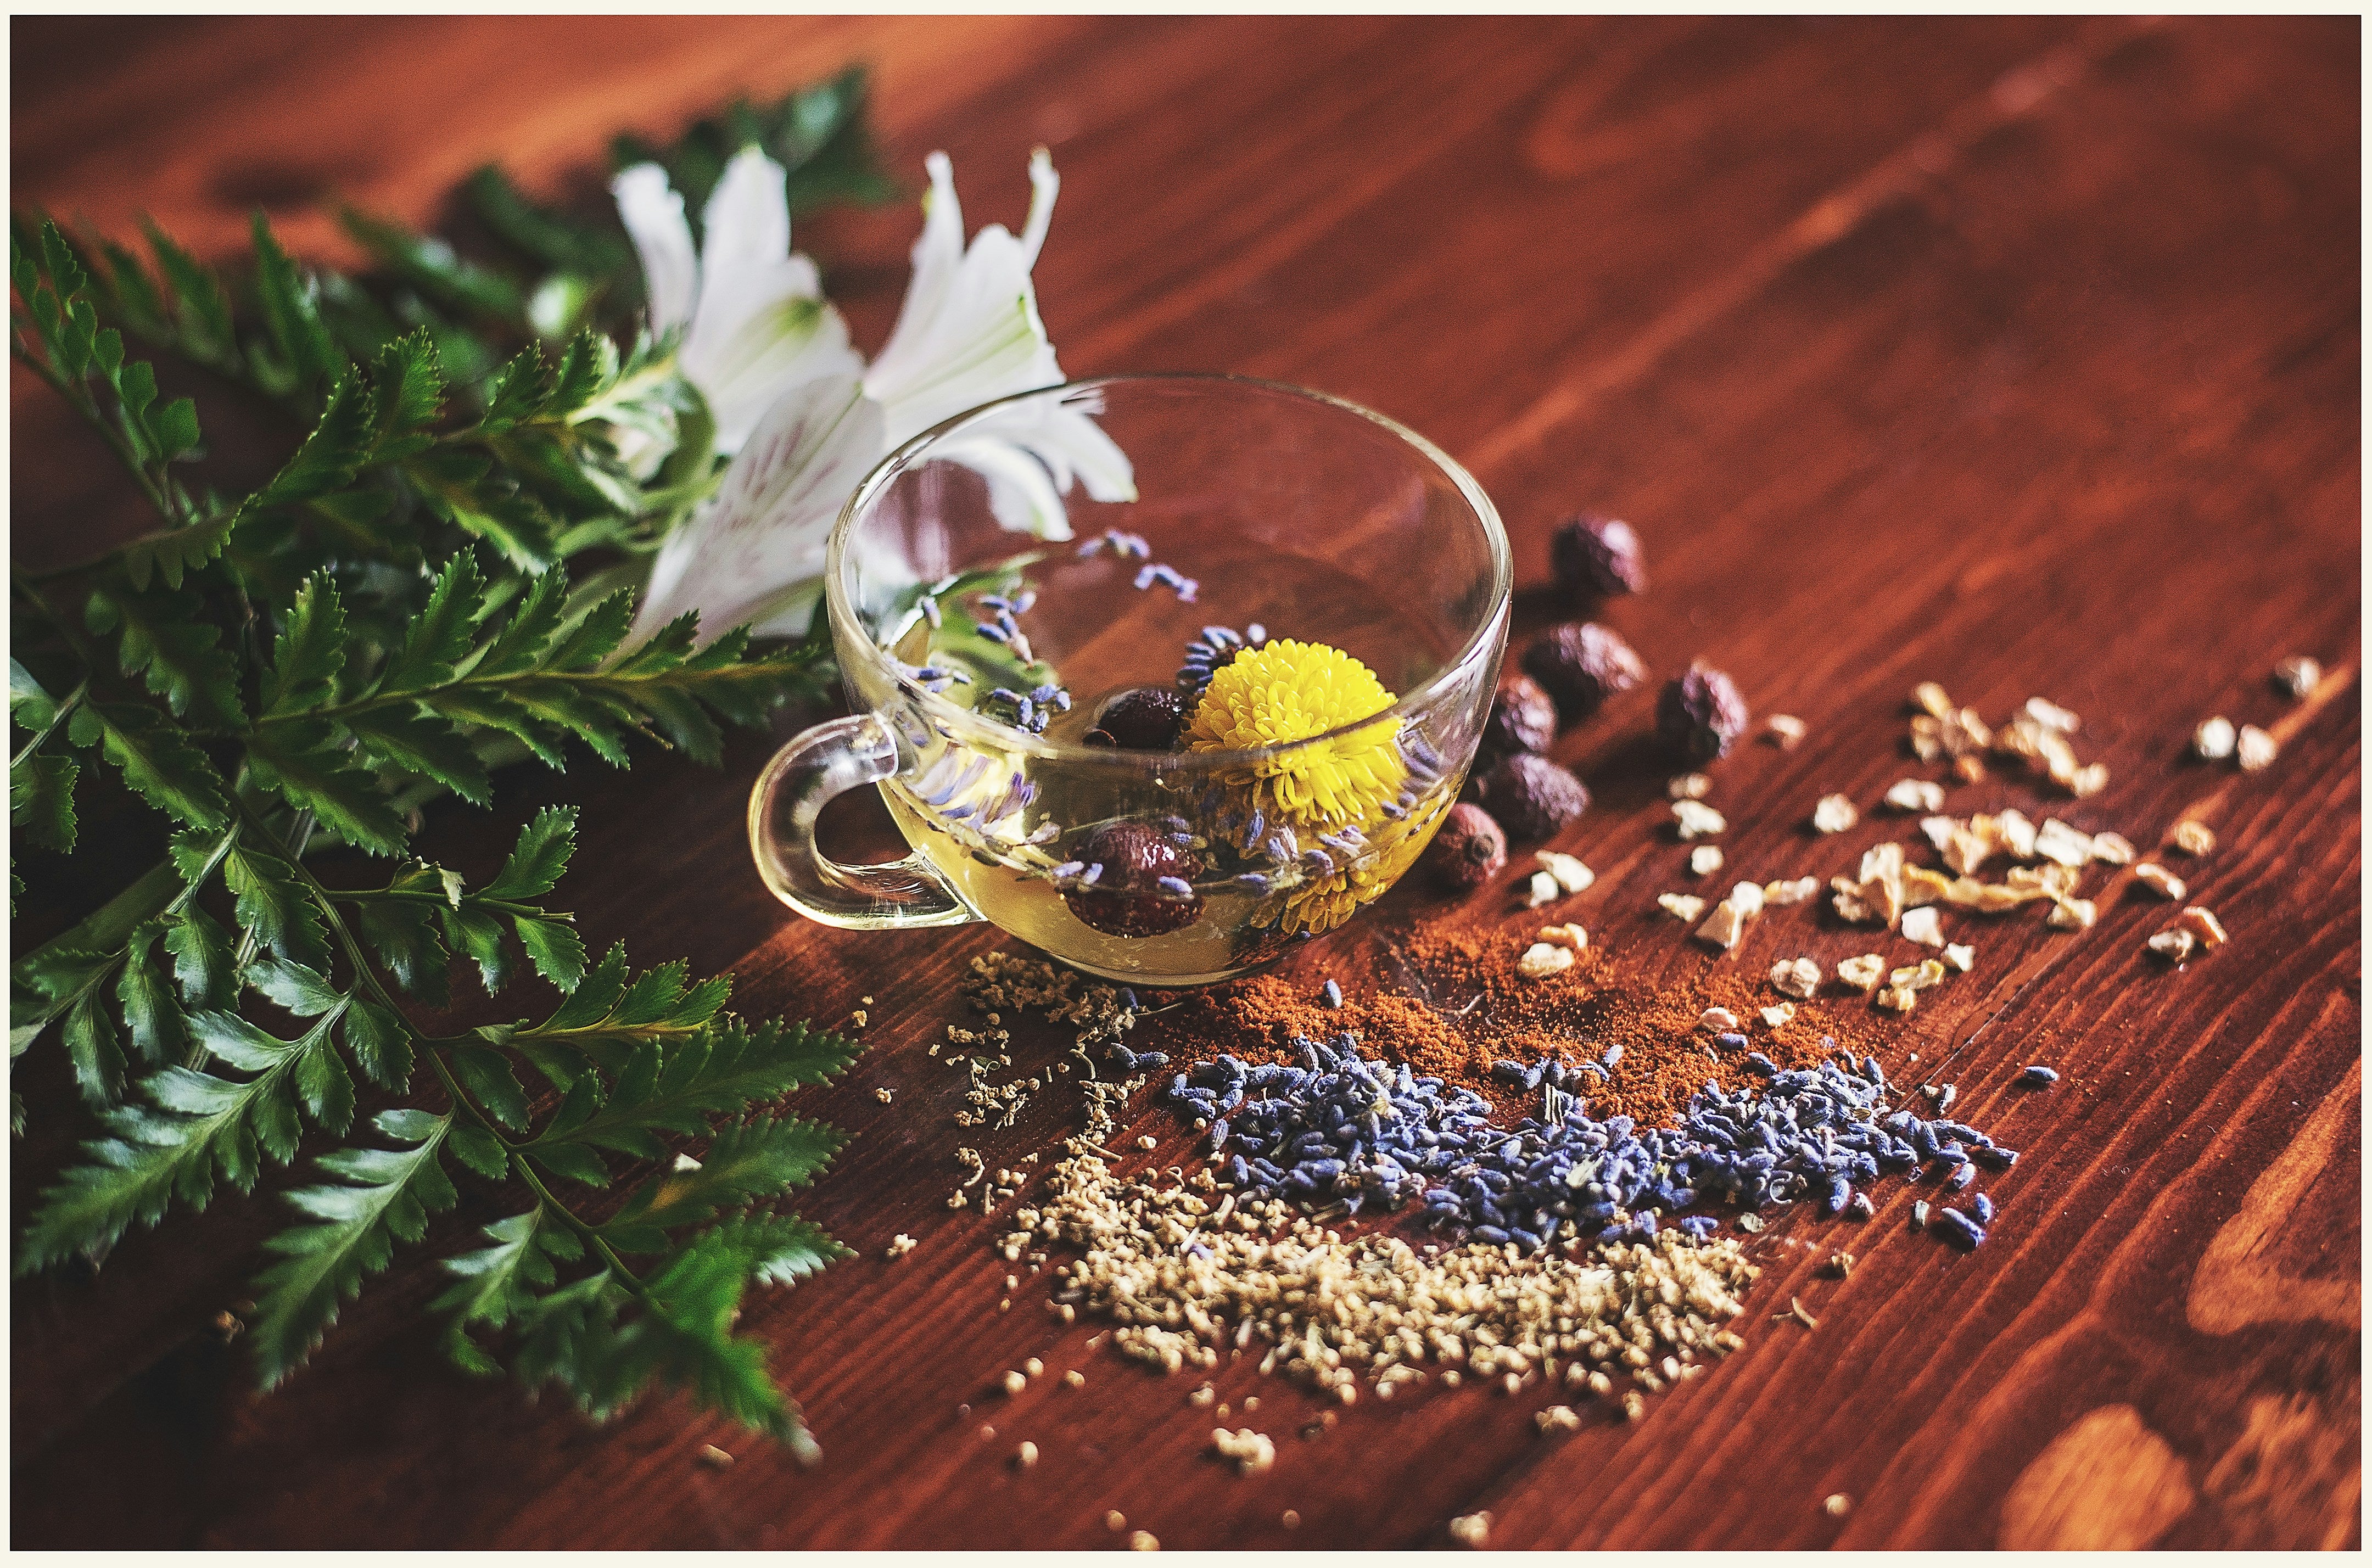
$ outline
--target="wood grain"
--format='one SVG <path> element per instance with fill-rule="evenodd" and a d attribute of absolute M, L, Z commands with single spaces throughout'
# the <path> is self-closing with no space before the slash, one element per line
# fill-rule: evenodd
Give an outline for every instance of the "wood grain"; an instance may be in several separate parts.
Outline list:
<path fill-rule="evenodd" d="M 1028 146 L 1052 145 L 1065 187 L 1039 285 L 1066 369 L 1232 368 L 1322 386 L 1406 420 L 1470 461 L 1509 520 L 1523 584 L 1518 635 L 1557 615 L 1542 587 L 1549 526 L 1584 505 L 1627 516 L 1648 540 L 1653 587 L 1610 616 L 1660 672 L 1705 656 L 1812 733 L 1795 751 L 1750 745 L 1717 768 L 1731 868 L 1758 877 L 1840 869 L 1898 823 L 1816 842 L 1804 820 L 1831 790 L 1867 805 L 1903 772 L 1901 693 L 1929 677 L 1992 715 L 2039 691 L 2077 710 L 2110 788 L 2056 812 L 2150 846 L 2183 814 L 2210 822 L 2222 843 L 2184 875 L 2234 933 L 2226 950 L 2169 972 L 2141 952 L 2165 912 L 2126 888 L 2080 938 L 2015 920 L 1980 929 L 1978 971 L 1901 1026 L 1896 1077 L 1949 1062 L 1971 1117 L 2024 1150 L 1989 1245 L 1964 1258 L 1909 1232 L 1899 1183 L 1860 1229 L 1795 1214 L 1764 1234 L 1745 1352 L 1621 1423 L 1540 1440 L 1524 1398 L 1455 1392 L 1351 1410 L 1323 1442 L 1294 1442 L 1308 1400 L 1233 1366 L 1217 1386 L 1282 1443 L 1273 1472 L 1242 1480 L 1207 1458 L 1210 1413 L 1043 1316 L 1041 1283 L 1006 1291 L 982 1218 L 947 1210 L 955 1088 L 923 1050 L 959 1012 L 954 980 L 992 933 L 852 936 L 789 921 L 749 870 L 738 806 L 767 744 L 742 736 L 717 773 L 653 758 L 626 774 L 520 775 L 497 813 L 442 812 L 428 833 L 456 865 L 492 864 L 513 825 L 547 799 L 586 806 L 574 904 L 589 936 L 738 972 L 739 1005 L 839 1018 L 870 994 L 873 1049 L 846 1084 L 802 1103 L 857 1135 L 809 1209 L 864 1256 L 747 1309 L 827 1451 L 812 1473 L 666 1399 L 603 1430 L 448 1370 L 416 1317 L 433 1275 L 401 1267 L 352 1307 L 309 1371 L 262 1400 L 208 1322 L 244 1293 L 242 1255 L 276 1220 L 262 1200 L 126 1240 L 99 1276 L 19 1283 L 13 1327 L 14 1539 L 22 1545 L 1099 1547 L 1110 1508 L 1173 1547 L 1443 1545 L 1451 1516 L 1490 1510 L 1493 1545 L 1667 1547 L 2360 1545 L 2361 1083 L 2358 26 L 2353 21 L 909 18 L 643 21 L 470 18 L 14 23 L 15 190 L 119 233 L 143 209 L 212 252 L 262 203 L 296 249 L 338 257 L 325 194 L 426 220 L 476 163 L 499 157 L 541 190 L 584 190 L 610 130 L 664 133 L 736 90 L 773 91 L 864 57 L 898 167 L 948 148 L 974 222 L 1019 216 Z M 1599 803 L 1562 842 L 1600 869 L 1581 917 L 1625 984 L 1690 990 L 1715 966 L 1861 950 L 1843 927 L 1765 923 L 1732 959 L 1707 959 L 1652 908 L 1685 875 L 1662 818 L 1644 690 L 1560 744 Z M 104 465 L 19 382 L 11 482 L 23 552 L 107 526 Z M 913 218 L 829 214 L 804 228 L 866 345 L 895 313 Z M 1286 972 L 1378 984 L 1391 933 L 1439 908 L 1412 887 Z M 2274 728 L 2282 757 L 2255 776 L 2186 762 L 2190 727 L 2213 712 Z M 994 1165 L 1059 1139 L 1072 1119 L 1052 1098 L 983 1149 Z M 994 1379 L 1031 1354 L 1088 1378 L 992 1399 Z M 20 1191 L 63 1158 L 71 1127 L 47 1127 L 16 1152 Z M 2308 702 L 2286 703 L 2266 673 L 2294 652 L 2331 671 Z M 1956 791 L 1955 812 L 2036 802 L 2021 784 Z M 2048 1096 L 2005 1086 L 2038 1059 L 2066 1075 Z M 473 1193 L 440 1237 L 501 1213 Z M 1815 1273 L 1836 1245 L 1860 1259 L 1846 1281 Z M 1001 1462 L 1022 1436 L 1046 1456 L 1026 1475 Z M 1768 1320 L 1798 1294 L 1819 1330 Z M 741 1455 L 727 1472 L 694 1461 L 709 1441 Z"/>

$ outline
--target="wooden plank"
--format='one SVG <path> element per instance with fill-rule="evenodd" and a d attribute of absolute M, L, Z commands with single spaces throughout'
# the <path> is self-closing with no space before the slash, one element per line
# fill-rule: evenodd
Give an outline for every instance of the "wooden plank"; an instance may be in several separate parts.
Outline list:
<path fill-rule="evenodd" d="M 721 774 L 651 761 L 626 775 L 526 778 L 500 818 L 446 812 L 432 830 L 467 865 L 543 799 L 586 804 L 575 904 L 587 931 L 739 974 L 738 1005 L 838 1018 L 869 994 L 874 1049 L 846 1084 L 801 1102 L 858 1136 L 809 1209 L 865 1256 L 747 1309 L 828 1451 L 811 1473 L 665 1399 L 603 1430 L 447 1372 L 413 1316 L 435 1281 L 401 1269 L 353 1307 L 311 1369 L 263 1401 L 203 1328 L 272 1214 L 246 1204 L 125 1242 L 99 1279 L 17 1287 L 17 1539 L 41 1544 L 1097 1546 L 1112 1508 L 1172 1547 L 1441 1544 L 1451 1515 L 1491 1509 L 1494 1545 L 2355 1545 L 2360 1419 L 2360 842 L 2357 55 L 2347 22 L 1039 21 L 898 20 L 598 28 L 483 21 L 210 24 L 17 101 L 18 189 L 153 209 L 227 244 L 242 201 L 225 181 L 297 145 L 380 203 L 418 216 L 490 150 L 557 185 L 620 117 L 669 124 L 736 85 L 780 85 L 871 52 L 898 156 L 948 146 L 977 221 L 1020 210 L 1019 148 L 1053 141 L 1067 185 L 1040 285 L 1069 367 L 1206 364 L 1308 380 L 1383 406 L 1473 459 L 1517 537 L 1526 629 L 1555 615 L 1541 582 L 1547 525 L 1581 504 L 1619 509 L 1648 538 L 1653 587 L 1611 616 L 1659 671 L 1703 654 L 1814 732 L 1796 751 L 1750 745 L 1716 769 L 1733 870 L 1763 877 L 1841 869 L 1890 824 L 1817 842 L 1802 825 L 1821 793 L 1869 802 L 1902 772 L 1901 693 L 1928 677 L 1994 715 L 2037 691 L 2076 708 L 2112 785 L 2060 814 L 2143 843 L 2195 812 L 2224 842 L 2187 876 L 2236 934 L 2230 948 L 2170 975 L 2139 951 L 2164 912 L 2129 889 L 2079 938 L 2017 920 L 1978 929 L 1979 970 L 1905 1022 L 1890 1072 L 1950 1056 L 1973 1119 L 2025 1148 L 1992 1243 L 1965 1258 L 1907 1233 L 1901 1185 L 1865 1227 L 1790 1216 L 1765 1235 L 1745 1352 L 1621 1423 L 1542 1442 L 1521 1400 L 1466 1391 L 1353 1408 L 1321 1442 L 1290 1440 L 1316 1409 L 1299 1390 L 1231 1366 L 1217 1388 L 1282 1446 L 1270 1476 L 1238 1479 L 1205 1457 L 1212 1412 L 1045 1318 L 1037 1281 L 1011 1292 L 978 1215 L 947 1211 L 955 1088 L 922 1048 L 960 1012 L 953 983 L 985 932 L 856 937 L 788 922 L 746 873 L 738 802 L 765 748 L 741 737 Z M 1564 841 L 1601 872 L 1585 904 L 1599 961 L 1629 985 L 1692 992 L 1718 969 L 1869 945 L 1831 920 L 1765 923 L 1733 959 L 1706 959 L 1652 904 L 1685 877 L 1662 817 L 1644 690 L 1560 744 L 1600 801 Z M 866 342 L 894 311 L 912 218 L 865 215 L 817 226 Z M 1440 909 L 1411 888 L 1285 972 L 1369 984 L 1393 935 Z M 2183 762 L 2191 724 L 2212 710 L 2276 727 L 2280 762 L 2252 777 Z M 406 138 L 388 138 L 334 85 L 346 61 L 407 84 Z M 978 1141 L 993 1165 L 1058 1140 L 1071 1114 L 1049 1096 L 1014 1130 Z M 2264 672 L 2295 651 L 2332 670 L 2310 703 L 2283 703 Z M 1002 1400 L 994 1379 L 1032 1353 L 1089 1379 Z M 2002 1087 L 2024 1060 L 2055 1062 L 2068 1081 L 2041 1098 Z M 1956 812 L 2027 798 L 2000 783 L 1955 793 Z M 1821 1318 L 1812 1333 L 1766 1317 L 1795 1294 Z M 1841 1245 L 1860 1260 L 1844 1282 L 1814 1272 Z M 1046 1456 L 1025 1475 L 1003 1462 L 1022 1436 Z M 136 150 L 164 132 L 179 157 L 143 168 Z M 723 1473 L 693 1460 L 707 1441 L 743 1456 Z M 502 1212 L 475 1194 L 447 1235 Z"/>

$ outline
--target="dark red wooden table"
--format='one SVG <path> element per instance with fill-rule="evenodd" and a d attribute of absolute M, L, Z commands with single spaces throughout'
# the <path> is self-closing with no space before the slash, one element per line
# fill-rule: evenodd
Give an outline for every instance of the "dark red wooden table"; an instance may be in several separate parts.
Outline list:
<path fill-rule="evenodd" d="M 1901 1053 L 1962 1043 L 1977 1116 L 2025 1149 L 1992 1243 L 1964 1258 L 1907 1231 L 1902 1193 L 1846 1243 L 1805 1214 L 1766 1232 L 1744 1351 L 1625 1425 L 1597 1412 L 1570 1438 L 1536 1437 L 1526 1401 L 1470 1391 L 1346 1411 L 1336 1433 L 1243 1480 L 1206 1458 L 1210 1414 L 1023 1301 L 999 1316 L 1005 1268 L 976 1214 L 947 1212 L 953 1089 L 924 1058 L 987 932 L 856 937 L 796 923 L 766 898 L 745 857 L 738 806 L 766 743 L 739 737 L 721 773 L 668 761 L 515 780 L 500 812 L 432 820 L 448 858 L 484 857 L 541 800 L 587 807 L 571 900 L 590 939 L 737 972 L 746 1009 L 838 1018 L 872 993 L 872 1051 L 844 1085 L 805 1104 L 857 1136 L 808 1207 L 864 1256 L 748 1308 L 826 1450 L 812 1472 L 668 1399 L 602 1430 L 446 1368 L 418 1312 L 436 1279 L 401 1264 L 350 1310 L 309 1370 L 265 1400 L 213 1330 L 272 1214 L 260 1198 L 126 1240 L 97 1277 L 20 1283 L 13 1294 L 13 1538 L 16 1545 L 1099 1546 L 1110 1508 L 1173 1547 L 1441 1544 L 1452 1516 L 1490 1509 L 1494 1544 L 1604 1546 L 2340 1546 L 2360 1542 L 2359 50 L 2356 21 L 904 19 L 16 22 L 14 191 L 120 234 L 143 209 L 209 255 L 233 248 L 260 202 L 295 250 L 340 259 L 324 195 L 430 220 L 459 177 L 492 157 L 544 189 L 587 174 L 614 128 L 664 134 L 738 90 L 770 93 L 866 58 L 897 167 L 949 150 L 975 222 L 1020 215 L 1028 147 L 1050 144 L 1065 180 L 1041 300 L 1067 369 L 1219 367 L 1321 386 L 1404 419 L 1471 465 L 1508 518 L 1535 626 L 1550 525 L 1581 505 L 1619 511 L 1647 538 L 1655 582 L 1614 620 L 1659 670 L 1704 655 L 1812 732 L 1796 751 L 1752 745 L 1722 766 L 1732 864 L 1838 871 L 1880 830 L 1816 846 L 1801 823 L 1826 792 L 1870 802 L 1901 772 L 1902 693 L 1930 677 L 1992 716 L 2039 692 L 2076 708 L 2112 784 L 2064 814 L 2148 846 L 2187 813 L 2222 839 L 2191 880 L 2234 934 L 2228 948 L 2174 973 L 2142 952 L 2164 913 L 2127 892 L 2081 937 L 1988 927 L 1978 971 L 1901 1025 Z M 1714 963 L 1652 912 L 1684 854 L 1662 825 L 1642 691 L 1559 748 L 1601 797 L 1564 842 L 1601 868 L 1592 930 L 1625 983 L 1687 989 Z M 19 376 L 11 480 L 18 547 L 108 524 L 115 476 Z M 913 214 L 831 214 L 802 229 L 867 347 L 896 309 Z M 1089 1376 L 996 1411 L 1046 1458 L 1019 1474 L 956 1412 L 1029 1354 Z M 2282 755 L 2257 775 L 2185 763 L 2192 725 L 2215 711 L 2272 728 Z M 1377 934 L 1431 907 L 1411 888 L 1291 973 L 1360 973 Z M 1308 1420 L 1304 1395 L 1237 1368 L 1220 1385 L 1281 1434 Z M 61 1158 L 75 1113 L 52 1098 L 11 1162 L 19 1191 Z M 1075 1112 L 1054 1102 L 984 1146 L 993 1165 L 1058 1139 Z M 2303 652 L 2329 672 L 2303 703 L 2273 691 L 2272 664 Z M 1797 1234 L 1858 1252 L 1849 1281 L 1820 1280 Z M 2000 1086 L 2033 1059 L 2067 1075 L 2050 1097 L 2013 1098 Z M 1793 1294 L 1817 1307 L 1816 1333 L 1768 1318 Z"/>

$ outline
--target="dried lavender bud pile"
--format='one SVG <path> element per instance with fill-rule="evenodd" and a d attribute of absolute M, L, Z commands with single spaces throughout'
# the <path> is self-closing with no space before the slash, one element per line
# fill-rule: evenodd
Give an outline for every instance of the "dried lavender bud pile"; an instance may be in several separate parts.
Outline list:
<path fill-rule="evenodd" d="M 1757 1051 L 1746 1059 L 1766 1083 L 1731 1095 L 1709 1082 L 1676 1128 L 1638 1129 L 1628 1116 L 1598 1121 L 1573 1093 L 1613 1067 L 1619 1047 L 1603 1063 L 1499 1064 L 1528 1088 L 1544 1088 L 1543 1116 L 1494 1129 L 1480 1095 L 1361 1055 L 1349 1034 L 1328 1043 L 1296 1039 L 1300 1063 L 1248 1066 L 1227 1055 L 1174 1077 L 1166 1097 L 1176 1114 L 1204 1129 L 1237 1191 L 1314 1204 L 1339 1201 L 1349 1213 L 1423 1200 L 1429 1225 L 1456 1237 L 1540 1249 L 1564 1234 L 1590 1235 L 1618 1225 L 1625 1237 L 1654 1236 L 1657 1218 L 1722 1198 L 1745 1209 L 1814 1198 L 1832 1215 L 1855 1202 L 1855 1185 L 1932 1164 L 1954 1192 L 1973 1181 L 1978 1162 L 2003 1168 L 2018 1157 L 1973 1127 L 1891 1109 L 1882 1071 L 1871 1057 L 1850 1072 L 1831 1060 L 1811 1070 L 1779 1071 Z M 1695 1236 L 1708 1235 L 1719 1222 L 1702 1214 L 1678 1222 Z M 1722 1043 L 1743 1050 L 1743 1036 L 1724 1036 Z"/>

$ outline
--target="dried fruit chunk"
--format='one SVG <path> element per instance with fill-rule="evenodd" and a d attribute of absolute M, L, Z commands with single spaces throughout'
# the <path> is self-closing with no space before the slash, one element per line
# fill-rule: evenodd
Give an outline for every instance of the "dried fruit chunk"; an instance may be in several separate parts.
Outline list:
<path fill-rule="evenodd" d="M 1517 751 L 1537 753 L 1544 751 L 1554 740 L 1558 718 L 1557 707 L 1542 686 L 1525 674 L 1508 671 L 1501 676 L 1484 726 L 1482 748 L 1492 756 Z"/>
<path fill-rule="evenodd" d="M 2083 866 L 2093 858 L 2093 842 L 2090 836 L 2055 818 L 2046 819 L 2036 838 L 2035 845 L 2036 853 L 2045 858 L 2070 867 Z"/>
<path fill-rule="evenodd" d="M 1814 828 L 1826 835 L 1851 829 L 1858 819 L 1858 813 L 1851 800 L 1843 795 L 1831 794 L 1821 798 L 1816 805 L 1811 819 Z"/>
<path fill-rule="evenodd" d="M 1687 672 L 1668 683 L 1658 700 L 1657 728 L 1668 747 L 1686 760 L 1697 762 L 1710 761 L 1724 756 L 1747 727 L 1750 716 L 1748 705 L 1727 675 L 1701 660 L 1693 662 Z"/>
<path fill-rule="evenodd" d="M 1081 879 L 1072 882 L 1064 896 L 1066 905 L 1082 923 L 1110 935 L 1137 937 L 1165 934 L 1191 924 L 1202 912 L 1203 899 L 1190 885 L 1203 868 L 1201 857 L 1147 824 L 1123 821 L 1105 824 L 1091 834 L 1076 856 L 1087 866 Z"/>
<path fill-rule="evenodd" d="M 1719 1006 L 1709 1006 L 1700 1015 L 1699 1025 L 1718 1031 L 1735 1030 L 1738 1025 L 1738 1019 L 1736 1014 L 1727 1008 Z"/>
<path fill-rule="evenodd" d="M 1744 917 L 1737 908 L 1727 900 L 1715 907 L 1713 913 L 1695 933 L 1696 937 L 1726 952 L 1734 949 L 1742 934 Z"/>
<path fill-rule="evenodd" d="M 1794 1018 L 1796 1010 L 1792 1003 L 1784 1003 L 1761 1008 L 1761 1016 L 1766 1027 L 1774 1029 L 1782 1028 Z"/>
<path fill-rule="evenodd" d="M 1581 600 L 1643 592 L 1646 586 L 1644 553 L 1635 531 L 1627 522 L 1587 512 L 1567 520 L 1555 530 L 1551 540 L 1552 571 L 1557 585 L 1570 598 Z"/>
<path fill-rule="evenodd" d="M 2048 926 L 2058 929 L 2082 930 L 2091 928 L 2097 920 L 2097 906 L 2092 900 L 2064 899 L 2057 901 L 2045 922 Z"/>
<path fill-rule="evenodd" d="M 2135 858 L 2136 851 L 2130 842 L 2111 830 L 2091 835 L 2091 854 L 2093 859 L 2113 865 L 2128 865 Z"/>
<path fill-rule="evenodd" d="M 2224 944 L 2227 939 L 2227 933 L 2216 916 L 2204 907 L 2193 905 L 2184 908 L 2180 927 L 2191 933 L 2203 947 L 2212 949 Z"/>
<path fill-rule="evenodd" d="M 1693 799 L 1683 799 L 1673 803 L 1671 808 L 1679 835 L 1684 841 L 1722 832 L 1727 829 L 1726 819 L 1720 812 Z"/>
<path fill-rule="evenodd" d="M 1789 906 L 1802 903 L 1816 896 L 1820 886 L 1817 877 L 1807 876 L 1791 879 L 1774 880 L 1764 885 L 1763 890 L 1766 903 L 1774 906 Z"/>
<path fill-rule="evenodd" d="M 1937 911 L 1932 907 L 1923 906 L 1904 912 L 1900 923 L 1900 935 L 1906 939 L 1930 947 L 1941 947 L 1946 944 Z"/>
<path fill-rule="evenodd" d="M 1700 897 L 1668 892 L 1658 896 L 1658 906 L 1684 923 L 1694 923 L 1705 909 L 1707 900 Z"/>
<path fill-rule="evenodd" d="M 2172 963 L 2180 964 L 2191 958 L 2198 940 L 2191 931 L 2180 928 L 2171 928 L 2150 936 L 2145 945 L 2151 953 Z"/>
<path fill-rule="evenodd" d="M 1568 923 L 1564 924 L 1542 927 L 1536 936 L 1538 942 L 1566 948 L 1577 953 L 1587 950 L 1588 937 L 1586 929 L 1577 923 Z"/>
<path fill-rule="evenodd" d="M 1579 817 L 1590 804 L 1588 791 L 1569 771 L 1538 755 L 1518 752 L 1503 758 L 1471 783 L 1478 802 L 1498 820 L 1509 839 L 1536 841 L 1548 838 Z"/>
<path fill-rule="evenodd" d="M 1453 806 L 1424 854 L 1424 862 L 1438 883 L 1454 889 L 1467 890 L 1481 887 L 1504 867 L 1506 859 L 1505 836 L 1497 823 L 1481 807 L 1471 803 Z"/>
<path fill-rule="evenodd" d="M 1174 750 L 1187 715 L 1189 697 L 1172 686 L 1145 686 L 1123 690 L 1105 701 L 1095 714 L 1094 727 L 1108 736 L 1119 748 L 1147 750 Z"/>
<path fill-rule="evenodd" d="M 1771 984 L 1784 994 L 1800 999 L 1809 999 L 1817 992 L 1821 977 L 1820 966 L 1812 959 L 1801 957 L 1774 963 L 1769 976 Z"/>
<path fill-rule="evenodd" d="M 2278 755 L 2278 744 L 2269 733 L 2254 726 L 2244 726 L 2239 730 L 2236 745 L 2236 759 L 2240 768 L 2248 772 L 2259 772 L 2270 766 Z"/>
<path fill-rule="evenodd" d="M 1835 971 L 1841 982 L 1866 993 L 1875 988 L 1885 974 L 1885 966 L 1882 958 L 1876 954 L 1866 954 L 1838 961 Z"/>
<path fill-rule="evenodd" d="M 2219 761 L 2232 756 L 2237 745 L 2237 732 L 2230 721 L 2219 715 L 2203 720 L 2195 729 L 2192 740 L 2192 749 L 2202 760 Z"/>
<path fill-rule="evenodd" d="M 1724 864 L 1724 853 L 1718 846 L 1707 844 L 1696 847 L 1690 853 L 1689 868 L 1692 875 L 1706 876 L 1718 871 Z"/>
<path fill-rule="evenodd" d="M 1553 878 L 1562 893 L 1573 896 L 1586 890 L 1595 882 L 1595 873 L 1578 858 L 1569 854 L 1552 851 L 1542 851 L 1536 854 L 1537 863 Z"/>
<path fill-rule="evenodd" d="M 1521 659 L 1523 671 L 1546 691 L 1564 721 L 1575 724 L 1594 714 L 1608 698 L 1631 689 L 1645 679 L 1646 668 L 1639 656 L 1619 634 L 1596 622 L 1571 622 L 1549 629 L 1528 647 Z"/>
<path fill-rule="evenodd" d="M 1517 972 L 1526 979 L 1543 979 L 1572 968 L 1576 960 L 1576 951 L 1570 947 L 1538 941 L 1528 948 L 1517 960 Z"/>
<path fill-rule="evenodd" d="M 1974 951 L 1972 946 L 1964 944 L 1947 945 L 1944 953 L 1945 961 L 1948 967 L 1960 973 L 1970 972 L 1973 967 Z"/>
<path fill-rule="evenodd" d="M 1884 803 L 1894 809 L 1908 812 L 1934 812 L 1941 809 L 1945 793 L 1940 785 L 1931 781 L 1905 778 L 1889 786 L 1884 796 Z"/>

